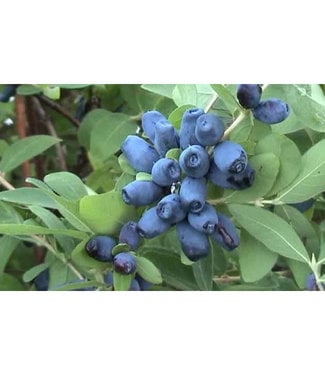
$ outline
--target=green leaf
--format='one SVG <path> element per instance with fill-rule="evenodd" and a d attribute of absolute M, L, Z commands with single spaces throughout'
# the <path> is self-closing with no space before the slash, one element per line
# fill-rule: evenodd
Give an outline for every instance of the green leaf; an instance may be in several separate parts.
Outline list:
<path fill-rule="evenodd" d="M 129 252 L 130 250 L 130 246 L 126 243 L 119 243 L 113 247 L 112 252 L 113 256 L 117 255 L 118 253 L 125 252 Z"/>
<path fill-rule="evenodd" d="M 172 96 L 175 85 L 173 84 L 144 84 L 140 86 L 142 87 L 143 89 L 168 98 L 172 99 Z"/>
<path fill-rule="evenodd" d="M 213 268 L 214 264 L 213 257 L 214 254 L 211 250 L 211 248 L 208 256 L 197 261 L 192 264 L 193 273 L 196 281 L 200 289 L 204 291 L 208 291 L 212 290 L 213 280 Z"/>
<path fill-rule="evenodd" d="M 43 88 L 43 94 L 49 98 L 53 100 L 57 100 L 60 99 L 60 88 L 59 86 L 47 85 Z"/>
<path fill-rule="evenodd" d="M 57 86 L 63 89 L 67 89 L 71 90 L 80 89 L 91 86 L 90 84 L 58 84 Z"/>
<path fill-rule="evenodd" d="M 151 181 L 152 179 L 152 178 L 151 174 L 144 172 L 138 172 L 136 175 L 136 180 L 143 181 Z"/>
<path fill-rule="evenodd" d="M 250 160 L 250 164 L 255 170 L 255 178 L 254 182 L 252 186 L 246 189 L 242 190 L 225 190 L 224 197 L 226 203 L 245 203 L 254 202 L 257 198 L 265 197 L 272 187 L 277 177 L 279 171 L 280 163 L 278 157 L 271 153 L 264 153 L 259 155 L 253 156 Z"/>
<path fill-rule="evenodd" d="M 48 289 L 55 289 L 60 286 L 67 283 L 69 280 L 69 268 L 58 259 L 55 259 L 52 263 L 49 269 L 49 284 Z M 73 275 L 74 278 L 76 278 L 76 275 Z"/>
<path fill-rule="evenodd" d="M 128 173 L 130 175 L 135 176 L 137 173 L 129 163 L 126 158 L 124 154 L 122 153 L 118 158 L 118 162 L 123 172 Z"/>
<path fill-rule="evenodd" d="M 51 136 L 45 135 L 36 135 L 24 138 L 17 141 L 8 147 L 4 153 L 2 159 L 0 163 L 0 169 L 3 173 L 7 173 L 22 164 L 23 162 L 32 158 L 35 156 L 40 154 L 55 144 L 61 141 L 60 139 Z"/>
<path fill-rule="evenodd" d="M 78 137 L 79 143 L 83 146 L 88 150 L 90 149 L 90 139 L 92 131 L 96 124 L 101 122 L 103 118 L 107 117 L 107 110 L 103 109 L 94 109 L 86 114 L 86 115 L 83 119 L 81 125 L 78 130 Z"/>
<path fill-rule="evenodd" d="M 19 240 L 13 237 L 9 236 L 4 236 L 0 237 L 0 274 L 2 274 L 5 270 L 7 264 L 11 256 L 17 247 L 20 242 Z"/>
<path fill-rule="evenodd" d="M 52 192 L 52 191 L 49 186 L 42 181 L 38 179 L 30 177 L 28 177 L 27 179 L 26 177 L 26 182 L 34 186 L 39 188 L 39 189 Z"/>
<path fill-rule="evenodd" d="M 310 254 L 318 254 L 320 245 L 318 236 L 312 223 L 305 217 L 306 216 L 294 207 L 287 205 L 282 205 L 280 206 L 276 206 L 274 211 L 278 216 L 282 218 L 292 226 L 304 244 L 306 248 Z"/>
<path fill-rule="evenodd" d="M 182 119 L 185 111 L 191 108 L 193 108 L 193 105 L 184 105 L 177 108 L 169 114 L 168 121 L 178 130 L 180 130 Z"/>
<path fill-rule="evenodd" d="M 255 150 L 257 154 L 268 152 L 272 153 L 278 157 L 280 161 L 279 173 L 273 187 L 269 193 L 270 196 L 276 193 L 287 186 L 295 179 L 299 172 L 301 167 L 301 155 L 299 150 L 293 141 L 287 137 L 279 134 L 273 133 L 261 139 L 257 144 Z"/>
<path fill-rule="evenodd" d="M 4 224 L 15 223 L 21 223 L 23 220 L 19 213 L 16 210 L 13 206 L 9 204 L 4 202 L 0 202 L 0 223 Z"/>
<path fill-rule="evenodd" d="M 41 226 L 34 225 L 20 224 L 0 224 L 0 233 L 2 234 L 18 236 L 24 235 L 51 234 L 64 235 L 79 239 L 83 239 L 87 236 L 85 233 L 73 230 L 69 230 L 67 229 L 63 230 L 46 228 Z"/>
<path fill-rule="evenodd" d="M 71 258 L 74 264 L 75 264 L 79 267 L 83 268 L 87 270 L 93 269 L 101 271 L 104 271 L 110 268 L 111 268 L 111 263 L 107 262 L 102 262 L 95 259 L 89 256 L 86 251 L 85 248 L 86 245 L 89 240 L 89 237 L 78 244 L 72 252 L 71 254 Z"/>
<path fill-rule="evenodd" d="M 23 274 L 22 278 L 25 283 L 27 283 L 31 281 L 36 277 L 42 272 L 50 266 L 48 263 L 42 263 L 35 266 L 28 270 Z M 61 265 L 63 264 L 60 261 Z"/>
<path fill-rule="evenodd" d="M 25 96 L 30 95 L 34 95 L 42 93 L 42 88 L 40 87 L 28 84 L 24 85 L 24 84 L 20 85 L 19 85 L 17 89 L 17 94 L 20 95 Z"/>
<path fill-rule="evenodd" d="M 120 176 L 116 181 L 116 183 L 114 189 L 116 191 L 117 191 L 121 192 L 124 186 L 125 186 L 133 181 L 134 181 L 134 176 L 131 175 L 125 172 L 120 175 Z"/>
<path fill-rule="evenodd" d="M 146 280 L 151 283 L 156 284 L 160 284 L 162 283 L 162 279 L 161 274 L 159 270 L 151 261 L 146 258 L 141 256 L 137 256 L 136 258 L 137 266 L 137 273 Z"/>
<path fill-rule="evenodd" d="M 45 207 L 57 209 L 57 205 L 55 201 L 47 194 L 43 191 L 38 188 L 21 187 L 23 188 L 16 188 L 18 189 L 5 191 L 0 192 L 0 200 L 6 202 L 10 202 L 18 204 L 27 205 L 37 205 Z"/>
<path fill-rule="evenodd" d="M 81 199 L 79 207 L 81 219 L 97 234 L 101 233 L 103 234 L 112 235 L 117 234 L 122 225 L 126 222 L 137 218 L 136 209 L 132 206 L 125 204 L 121 196 L 120 192 L 113 191 L 92 196 L 86 196 Z"/>
<path fill-rule="evenodd" d="M 53 286 L 54 287 L 49 287 L 49 291 L 78 291 L 79 289 L 83 289 L 89 287 L 100 287 L 104 286 L 99 282 L 93 281 L 76 281 L 74 282 L 70 281 L 69 283 Z"/>
<path fill-rule="evenodd" d="M 42 207 L 38 206 L 30 206 L 29 208 L 35 215 L 39 217 L 48 228 L 64 230 L 66 230 L 66 228 L 62 221 L 54 214 L 50 211 Z M 69 253 L 74 247 L 74 240 L 71 238 L 66 236 L 58 235 L 54 235 L 54 236 L 64 251 Z"/>
<path fill-rule="evenodd" d="M 286 203 L 295 203 L 304 201 L 324 191 L 325 181 L 325 160 L 324 155 L 325 143 L 325 139 L 316 144 L 305 153 L 302 158 L 302 167 L 300 172 L 293 182 L 283 190 L 278 193 L 277 200 L 278 201 Z"/>
<path fill-rule="evenodd" d="M 228 206 L 231 213 L 239 224 L 256 239 L 264 244 L 268 249 L 285 257 L 297 260 L 301 262 L 309 263 L 309 256 L 304 246 L 299 237 L 292 227 L 285 221 L 276 215 L 262 208 L 252 207 L 244 205 L 233 204 Z"/>
<path fill-rule="evenodd" d="M 311 272 L 311 268 L 307 264 L 299 262 L 295 260 L 290 259 L 286 259 L 287 263 L 292 273 L 297 284 L 300 289 L 305 290 L 306 288 L 306 282 L 308 274 Z"/>
<path fill-rule="evenodd" d="M 178 84 L 173 88 L 172 98 L 178 107 L 185 105 L 190 105 L 204 109 L 207 105 L 213 101 L 217 96 L 215 92 L 210 85 L 206 84 Z"/>
<path fill-rule="evenodd" d="M 211 87 L 215 90 L 219 97 L 221 99 L 232 114 L 237 110 L 241 110 L 241 107 L 236 99 L 225 85 L 219 84 L 212 84 Z"/>
<path fill-rule="evenodd" d="M 115 272 L 113 272 L 113 280 L 114 290 L 117 291 L 128 291 L 130 287 L 133 277 L 133 275 L 125 275 Z"/>
<path fill-rule="evenodd" d="M 248 283 L 252 283 L 257 281 L 261 279 L 268 273 L 269 273 L 276 262 L 278 258 L 278 254 L 269 250 L 267 247 L 244 230 L 241 231 L 240 244 L 238 248 L 237 248 L 239 259 L 240 270 L 241 276 L 244 281 Z"/>
<path fill-rule="evenodd" d="M 173 159 L 177 161 L 178 161 L 181 153 L 182 152 L 181 149 L 177 148 L 171 148 L 173 149 L 169 149 L 165 156 L 167 158 Z"/>
<path fill-rule="evenodd" d="M 72 200 L 78 200 L 83 197 L 87 195 L 87 191 L 82 181 L 79 177 L 72 173 L 68 172 L 58 172 L 49 174 L 44 177 L 44 181 L 53 191 L 67 199 Z"/>
<path fill-rule="evenodd" d="M 25 290 L 25 288 L 21 282 L 15 277 L 10 274 L 4 273 L 0 275 L 0 291 L 21 291 Z"/>

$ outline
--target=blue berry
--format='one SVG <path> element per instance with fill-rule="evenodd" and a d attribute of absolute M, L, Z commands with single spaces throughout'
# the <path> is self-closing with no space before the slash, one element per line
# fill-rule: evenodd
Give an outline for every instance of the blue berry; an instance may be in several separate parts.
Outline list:
<path fill-rule="evenodd" d="M 176 230 L 179 241 L 180 241 L 181 247 L 185 255 L 192 261 L 196 261 L 207 256 L 208 256 L 210 247 L 208 237 L 207 235 L 194 229 L 188 222 L 186 219 L 185 220 L 176 224 Z"/>
<path fill-rule="evenodd" d="M 245 189 L 249 187 L 253 184 L 255 177 L 255 171 L 248 162 L 247 166 L 244 171 L 238 174 L 233 174 L 228 172 L 224 172 L 220 171 L 213 160 L 210 165 L 209 173 L 207 174 L 207 178 L 215 185 L 225 189 L 240 190 Z"/>
<path fill-rule="evenodd" d="M 253 114 L 256 119 L 264 123 L 269 124 L 274 124 L 279 123 L 283 121 L 288 117 L 289 113 L 289 107 L 286 103 L 279 99 L 275 98 L 271 98 L 260 102 L 257 107 L 253 108 Z"/>
<path fill-rule="evenodd" d="M 196 121 L 203 113 L 204 115 L 204 110 L 199 108 L 193 108 L 185 111 L 183 115 L 181 123 L 179 137 L 180 135 L 180 148 L 184 150 L 185 149 L 189 146 L 195 144 L 199 144 L 199 141 L 196 139 L 195 134 Z"/>
<path fill-rule="evenodd" d="M 262 93 L 262 89 L 260 85 L 256 84 L 241 84 L 237 86 L 237 96 L 238 100 L 242 107 L 249 109 L 255 108 L 260 102 Z"/>
<path fill-rule="evenodd" d="M 218 211 L 218 216 L 219 222 L 218 222 L 216 230 L 211 236 L 212 239 L 225 249 L 229 251 L 233 250 L 239 246 L 239 237 L 235 227 L 231 220 L 225 215 L 219 212 Z"/>
<path fill-rule="evenodd" d="M 143 139 L 137 136 L 133 135 L 128 135 L 124 141 L 121 146 L 121 150 L 125 156 L 130 165 L 138 172 L 144 172 L 151 173 L 152 168 L 155 162 L 160 159 L 159 155 L 153 146 L 148 143 Z"/>
<path fill-rule="evenodd" d="M 85 248 L 88 255 L 95 259 L 99 261 L 106 262 L 112 262 L 113 258 L 112 251 L 113 247 L 116 245 L 116 241 L 111 237 L 109 236 L 99 235 L 92 238 L 86 243 L 86 247 Z"/>
<path fill-rule="evenodd" d="M 154 182 L 158 185 L 163 187 L 173 185 L 171 184 L 179 180 L 181 174 L 181 170 L 179 165 L 177 161 L 173 159 L 167 158 L 162 158 L 155 163 L 152 169 L 151 173 L 153 182 Z"/>
<path fill-rule="evenodd" d="M 183 207 L 181 203 L 180 196 L 177 194 L 169 194 L 160 200 L 156 207 L 157 214 L 162 220 L 166 221 L 171 224 L 174 224 L 186 218 L 187 212 Z"/>
<path fill-rule="evenodd" d="M 152 285 L 153 284 L 149 282 L 143 278 L 138 274 L 137 275 L 136 273 L 135 278 L 137 281 L 140 287 L 140 290 L 145 291 L 149 290 L 151 287 Z"/>
<path fill-rule="evenodd" d="M 318 290 L 318 289 L 315 276 L 314 273 L 309 273 L 306 280 L 306 286 L 307 290 L 311 291 L 315 291 Z"/>
<path fill-rule="evenodd" d="M 130 205 L 137 206 L 143 206 L 151 204 L 160 198 L 163 194 L 163 188 L 152 181 L 136 180 L 128 184 L 122 188 L 122 198 L 125 203 Z"/>
<path fill-rule="evenodd" d="M 188 216 L 188 221 L 191 226 L 198 231 L 210 235 L 215 232 L 218 222 L 218 215 L 215 209 L 211 204 L 207 203 L 206 203 L 203 208 L 199 213 L 189 213 Z"/>
<path fill-rule="evenodd" d="M 180 197 L 181 203 L 185 210 L 196 213 L 200 212 L 203 208 L 205 204 L 207 193 L 207 186 L 205 178 L 194 178 L 186 176 L 182 181 L 179 193 Z"/>
<path fill-rule="evenodd" d="M 179 147 L 179 136 L 175 128 L 167 121 L 160 121 L 156 123 L 155 131 L 154 144 L 155 148 L 161 157 L 165 157 L 168 150 Z"/>
<path fill-rule="evenodd" d="M 141 237 L 148 238 L 152 238 L 157 236 L 165 232 L 170 228 L 171 224 L 163 220 L 157 215 L 157 211 L 156 207 L 153 207 L 144 212 L 138 223 L 138 232 Z"/>
<path fill-rule="evenodd" d="M 243 172 L 247 166 L 247 155 L 245 151 L 241 145 L 237 143 L 230 141 L 224 141 L 219 143 L 214 147 L 213 156 L 214 162 L 220 171 L 225 172 L 236 174 Z"/>
<path fill-rule="evenodd" d="M 155 132 L 156 124 L 160 121 L 167 121 L 166 117 L 159 112 L 155 110 L 145 112 L 142 116 L 142 128 L 144 132 L 148 137 L 152 143 L 154 143 L 155 137 Z"/>
<path fill-rule="evenodd" d="M 179 164 L 181 168 L 186 174 L 187 176 L 195 178 L 200 178 L 206 175 L 209 169 L 210 165 L 210 160 L 209 155 L 205 148 L 199 145 L 192 145 L 183 150 L 180 156 L 179 160 Z"/>
<path fill-rule="evenodd" d="M 113 272 L 110 271 L 108 272 L 104 275 L 104 282 L 109 286 L 113 286 Z"/>
<path fill-rule="evenodd" d="M 136 269 L 136 258 L 131 253 L 125 252 L 121 252 L 114 256 L 113 263 L 113 268 L 115 272 L 126 275 L 132 274 Z"/>
<path fill-rule="evenodd" d="M 16 91 L 16 90 L 19 85 L 15 84 L 9 84 L 5 86 L 3 90 L 0 94 L 0 102 L 8 102 L 10 98 L 11 97 L 15 95 Z"/>
<path fill-rule="evenodd" d="M 46 291 L 48 290 L 49 282 L 49 268 L 46 268 L 46 269 L 36 276 L 34 280 L 35 289 L 38 291 Z"/>
<path fill-rule="evenodd" d="M 302 202 L 290 204 L 292 206 L 296 208 L 301 212 L 305 212 L 306 211 L 313 206 L 314 202 L 314 200 L 315 199 L 311 198 L 307 200 Z"/>
<path fill-rule="evenodd" d="M 137 279 L 135 278 L 133 279 L 132 279 L 129 289 L 129 291 L 139 291 L 141 290 L 140 285 Z"/>
<path fill-rule="evenodd" d="M 130 250 L 136 250 L 139 246 L 141 239 L 137 231 L 137 223 L 133 221 L 128 221 L 130 222 L 125 223 L 122 227 L 119 234 L 119 243 L 126 243 L 130 246 Z"/>
<path fill-rule="evenodd" d="M 197 120 L 195 130 L 195 136 L 199 142 L 203 146 L 210 146 L 214 145 L 221 140 L 224 133 L 224 124 L 220 118 L 213 114 L 202 114 Z"/>

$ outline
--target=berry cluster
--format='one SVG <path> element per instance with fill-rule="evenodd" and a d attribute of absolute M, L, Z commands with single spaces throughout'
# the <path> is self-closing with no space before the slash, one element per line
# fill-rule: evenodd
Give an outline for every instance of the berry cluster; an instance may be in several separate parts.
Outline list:
<path fill-rule="evenodd" d="M 205 113 L 201 108 L 193 108 L 185 111 L 182 118 L 179 133 L 173 126 L 161 113 L 155 110 L 145 112 L 142 117 L 142 128 L 149 141 L 137 135 L 128 135 L 121 146 L 121 150 L 128 162 L 136 172 L 144 172 L 151 175 L 149 179 L 141 180 L 136 180 L 126 185 L 122 190 L 122 199 L 126 203 L 137 207 L 151 205 L 143 214 L 137 224 L 136 229 L 140 236 L 146 238 L 153 238 L 165 232 L 171 227 L 175 225 L 178 238 L 184 253 L 191 261 L 196 261 L 208 255 L 210 247 L 209 237 L 228 250 L 234 250 L 239 244 L 239 239 L 232 221 L 225 215 L 216 211 L 214 207 L 206 201 L 208 180 L 219 187 L 238 190 L 250 187 L 254 181 L 255 171 L 249 164 L 246 152 L 241 145 L 230 141 L 223 140 L 224 130 L 224 125 L 221 119 L 213 114 Z M 170 151 L 176 149 L 180 152 L 178 160 L 171 156 Z"/>
<path fill-rule="evenodd" d="M 289 107 L 286 103 L 281 100 L 277 98 L 272 98 L 262 101 L 261 100 L 262 93 L 262 89 L 260 85 L 256 84 L 240 84 L 237 88 L 237 98 L 239 102 L 243 107 L 247 109 L 251 109 L 253 114 L 254 118 L 264 123 L 269 124 L 274 124 L 279 123 L 283 121 L 288 117 L 289 113 Z"/>
<path fill-rule="evenodd" d="M 148 290 L 151 284 L 149 283 L 136 273 L 137 266 L 136 257 L 133 252 L 140 246 L 141 238 L 137 229 L 137 223 L 130 221 L 123 225 L 120 231 L 118 241 L 119 244 L 124 244 L 128 245 L 128 251 L 118 253 L 114 255 L 113 250 L 117 243 L 117 242 L 113 237 L 104 235 L 98 235 L 91 238 L 86 244 L 85 249 L 89 256 L 99 261 L 104 262 L 112 263 L 113 267 L 113 271 L 123 275 L 134 275 L 129 290 Z M 112 287 L 113 281 L 113 272 L 108 272 L 104 278 L 105 283 Z"/>

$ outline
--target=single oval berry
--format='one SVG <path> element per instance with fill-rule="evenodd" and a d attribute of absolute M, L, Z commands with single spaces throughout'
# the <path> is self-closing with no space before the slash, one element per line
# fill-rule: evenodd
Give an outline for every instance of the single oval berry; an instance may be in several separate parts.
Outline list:
<path fill-rule="evenodd" d="M 99 261 L 106 262 L 111 262 L 113 259 L 112 250 L 113 248 L 116 244 L 116 242 L 112 237 L 108 236 L 103 236 L 99 235 L 92 238 L 86 243 L 85 249 L 89 256 Z"/>
<path fill-rule="evenodd" d="M 125 243 L 129 245 L 130 246 L 130 250 L 136 250 L 139 246 L 141 239 L 137 231 L 137 223 L 133 221 L 128 221 L 130 222 L 125 223 L 122 227 L 119 234 L 119 243 Z"/>
<path fill-rule="evenodd" d="M 256 107 L 260 102 L 262 93 L 262 89 L 260 85 L 256 84 L 240 84 L 237 88 L 237 96 L 238 100 L 242 107 L 246 108 L 247 109 L 252 109 Z"/>
<path fill-rule="evenodd" d="M 181 170 L 179 165 L 177 161 L 173 159 L 167 158 L 162 158 L 157 161 L 154 165 L 152 169 L 152 174 L 151 172 L 153 182 L 163 187 L 173 185 L 171 184 L 179 180 L 181 174 Z"/>
<path fill-rule="evenodd" d="M 157 214 L 162 220 L 166 221 L 171 224 L 174 224 L 178 222 L 183 220 L 186 216 L 187 212 L 182 205 L 179 194 L 169 194 L 159 201 L 156 207 Z"/>
<path fill-rule="evenodd" d="M 155 139 L 155 134 L 156 124 L 160 121 L 167 121 L 166 117 L 162 114 L 159 112 L 155 110 L 151 110 L 144 113 L 143 112 L 142 119 L 142 128 L 144 132 L 148 137 L 153 144 Z"/>
<path fill-rule="evenodd" d="M 206 234 L 210 235 L 215 232 L 219 220 L 218 219 L 218 215 L 215 209 L 211 204 L 207 203 L 206 203 L 203 208 L 199 213 L 189 213 L 188 216 L 188 221 L 189 223 L 192 227 L 200 232 L 206 233 Z"/>
<path fill-rule="evenodd" d="M 197 139 L 202 146 L 210 146 L 214 145 L 221 140 L 224 133 L 224 125 L 221 119 L 217 116 L 213 114 L 203 114 L 196 120 L 195 135 Z"/>
<path fill-rule="evenodd" d="M 209 169 L 210 165 L 210 160 L 209 155 L 205 148 L 199 145 L 192 145 L 183 150 L 180 156 L 179 160 L 179 164 L 181 168 L 187 176 L 195 178 L 201 178 L 206 175 Z"/>
<path fill-rule="evenodd" d="M 247 166 L 248 161 L 247 159 L 247 155 L 244 149 L 240 144 L 230 141 L 224 141 L 217 144 L 214 148 L 213 154 L 213 158 L 214 162 L 220 171 L 224 172 L 228 172 L 234 174 L 242 173 Z"/>
<path fill-rule="evenodd" d="M 113 262 L 113 267 L 114 271 L 123 274 L 128 275 L 136 271 L 136 258 L 131 254 L 127 252 L 122 252 L 115 255 Z"/>
<path fill-rule="evenodd" d="M 186 176 L 182 181 L 179 193 L 181 203 L 185 210 L 196 213 L 200 212 L 203 208 L 205 204 L 207 193 L 207 184 L 205 178 L 193 178 Z"/>
<path fill-rule="evenodd" d="M 186 149 L 189 145 L 199 144 L 199 142 L 195 136 L 195 132 L 196 122 L 199 117 L 203 114 L 204 114 L 204 110 L 199 108 L 192 108 L 187 110 L 186 110 L 183 115 L 180 127 L 180 131 L 179 135 L 180 139 L 180 147 L 182 150 Z"/>
<path fill-rule="evenodd" d="M 130 205 L 137 206 L 143 206 L 151 204 L 160 198 L 163 194 L 163 188 L 152 181 L 140 180 L 135 180 L 128 184 L 122 188 L 122 198 L 125 203 Z"/>
<path fill-rule="evenodd" d="M 253 114 L 256 119 L 264 123 L 272 125 L 273 124 L 279 123 L 283 121 L 288 117 L 289 113 L 289 107 L 286 103 L 279 99 L 275 98 L 271 98 L 260 102 L 257 107 L 253 108 Z"/>

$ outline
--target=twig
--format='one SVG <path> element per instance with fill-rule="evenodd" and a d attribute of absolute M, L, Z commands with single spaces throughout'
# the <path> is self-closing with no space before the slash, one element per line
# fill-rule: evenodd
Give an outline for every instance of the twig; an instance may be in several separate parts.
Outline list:
<path fill-rule="evenodd" d="M 40 102 L 37 97 L 32 97 L 31 100 L 36 113 L 37 113 L 40 119 L 40 121 L 42 121 L 46 127 L 49 133 L 50 134 L 55 137 L 58 138 L 58 136 L 52 122 L 47 114 L 43 108 Z M 60 167 L 61 170 L 66 171 L 67 167 L 65 159 L 65 154 L 61 144 L 57 143 L 55 146 L 56 152 Z"/>
<path fill-rule="evenodd" d="M 0 184 L 4 186 L 7 190 L 15 190 L 15 187 L 8 182 L 5 178 L 3 174 L 3 173 L 0 172 Z"/>
<path fill-rule="evenodd" d="M 55 102 L 43 95 L 36 95 L 37 98 L 43 103 L 54 110 L 59 113 L 65 117 L 71 122 L 78 128 L 80 127 L 80 122 L 76 119 L 67 111 L 59 104 Z"/>

